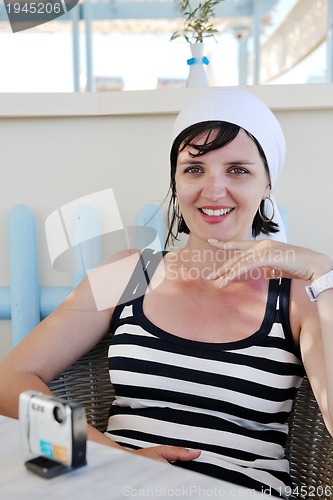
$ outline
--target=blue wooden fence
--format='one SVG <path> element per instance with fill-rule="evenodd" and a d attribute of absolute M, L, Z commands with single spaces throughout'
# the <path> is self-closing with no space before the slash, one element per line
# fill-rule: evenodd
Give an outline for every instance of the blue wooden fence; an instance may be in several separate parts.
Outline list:
<path fill-rule="evenodd" d="M 0 319 L 10 319 L 12 327 L 12 346 L 17 345 L 38 323 L 58 306 L 86 274 L 82 273 L 73 273 L 73 287 L 39 287 L 37 244 L 35 218 L 31 211 L 23 205 L 16 205 L 8 216 L 8 244 L 10 287 L 0 287 Z M 164 224 L 162 212 L 153 204 L 147 204 L 136 214 L 135 227 L 148 226 L 156 231 L 160 246 L 163 248 L 164 238 Z M 85 206 L 80 215 L 81 226 L 80 231 L 85 231 L 82 227 L 82 220 L 91 219 L 91 213 Z M 95 250 L 94 265 L 98 265 L 100 254 L 97 240 Z"/>

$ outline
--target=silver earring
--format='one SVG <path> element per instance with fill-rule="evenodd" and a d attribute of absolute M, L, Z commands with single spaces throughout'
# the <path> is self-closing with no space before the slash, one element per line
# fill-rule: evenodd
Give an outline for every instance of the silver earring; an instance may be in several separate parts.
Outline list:
<path fill-rule="evenodd" d="M 179 205 L 177 200 L 175 200 L 174 205 L 174 211 L 176 218 L 181 219 L 182 216 Z"/>
<path fill-rule="evenodd" d="M 275 214 L 275 210 L 273 201 L 271 200 L 270 196 L 263 201 L 267 201 L 266 200 L 270 201 L 272 208 L 272 214 L 270 218 L 268 218 L 262 215 L 260 205 L 259 206 L 258 211 L 259 215 L 262 220 L 263 221 L 267 223 L 271 222 L 274 218 Z"/>

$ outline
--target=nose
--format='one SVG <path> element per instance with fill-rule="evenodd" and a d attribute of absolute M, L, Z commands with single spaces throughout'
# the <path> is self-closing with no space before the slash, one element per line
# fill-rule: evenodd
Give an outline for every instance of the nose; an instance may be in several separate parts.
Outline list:
<path fill-rule="evenodd" d="M 211 175 L 206 177 L 204 185 L 202 189 L 202 195 L 206 200 L 210 201 L 215 202 L 221 198 L 225 197 L 227 193 L 226 180 L 220 175 Z"/>

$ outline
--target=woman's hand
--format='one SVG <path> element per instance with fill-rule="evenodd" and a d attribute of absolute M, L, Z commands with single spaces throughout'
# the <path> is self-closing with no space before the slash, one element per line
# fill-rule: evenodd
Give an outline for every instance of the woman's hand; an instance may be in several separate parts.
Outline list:
<path fill-rule="evenodd" d="M 284 277 L 289 278 L 294 278 L 312 281 L 333 269 L 333 261 L 327 256 L 323 254 L 309 249 L 267 239 L 258 241 L 249 240 L 243 241 L 220 242 L 215 240 L 208 240 L 211 245 L 225 252 L 227 258 L 218 270 L 209 276 L 210 279 L 221 279 L 220 286 L 224 287 L 229 283 L 240 278 L 254 277 L 258 278 L 258 271 L 268 279 Z"/>
<path fill-rule="evenodd" d="M 201 454 L 201 450 L 188 449 L 184 447 L 170 446 L 157 446 L 139 449 L 137 450 L 129 450 L 120 445 L 90 425 L 88 425 L 88 439 L 96 442 L 139 455 L 159 461 L 171 463 L 178 460 L 183 461 L 189 461 L 195 459 Z"/>
<path fill-rule="evenodd" d="M 157 447 L 152 447 L 131 451 L 132 453 L 143 456 L 147 458 L 153 459 L 158 461 L 171 463 L 178 460 L 183 461 L 190 461 L 196 458 L 201 454 L 200 450 L 191 450 L 183 447 L 169 446 L 155 446 Z"/>

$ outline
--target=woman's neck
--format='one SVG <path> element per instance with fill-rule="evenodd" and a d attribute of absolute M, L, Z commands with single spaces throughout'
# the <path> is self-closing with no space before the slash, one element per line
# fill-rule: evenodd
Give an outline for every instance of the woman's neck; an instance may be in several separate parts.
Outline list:
<path fill-rule="evenodd" d="M 215 248 L 207 242 L 194 242 L 189 239 L 189 240 L 185 246 L 175 251 L 171 257 L 173 264 L 177 267 L 183 278 L 194 279 L 200 278 L 206 281 L 211 274 L 218 271 L 225 261 L 229 259 L 231 255 L 230 252 Z"/>

